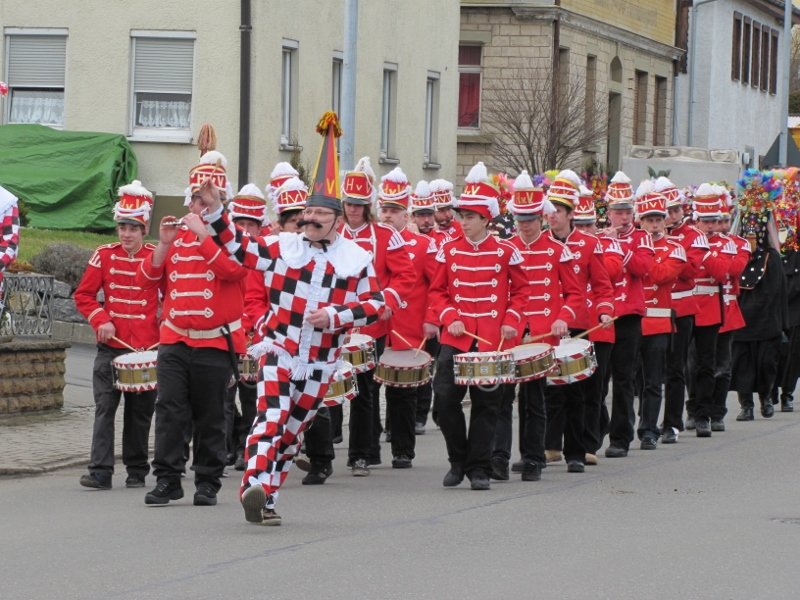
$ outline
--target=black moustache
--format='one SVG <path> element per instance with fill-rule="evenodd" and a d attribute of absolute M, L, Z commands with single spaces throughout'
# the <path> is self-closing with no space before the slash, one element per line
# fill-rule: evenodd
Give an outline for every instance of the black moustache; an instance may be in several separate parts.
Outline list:
<path fill-rule="evenodd" d="M 323 228 L 323 225 L 315 221 L 307 220 L 300 220 L 296 223 L 299 227 L 303 227 L 307 225 L 312 225 L 319 229 Z"/>

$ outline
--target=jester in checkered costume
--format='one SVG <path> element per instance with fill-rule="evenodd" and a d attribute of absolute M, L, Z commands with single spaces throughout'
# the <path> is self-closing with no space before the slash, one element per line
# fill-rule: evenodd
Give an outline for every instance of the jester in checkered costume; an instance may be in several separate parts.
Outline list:
<path fill-rule="evenodd" d="M 0 319 L 3 315 L 4 300 L 3 272 L 16 259 L 19 240 L 19 215 L 17 197 L 0 185 Z"/>
<path fill-rule="evenodd" d="M 309 196 L 301 225 L 303 233 L 283 233 L 265 238 L 250 237 L 232 225 L 213 187 L 207 186 L 200 191 L 207 211 L 203 220 L 196 216 L 186 224 L 199 235 L 213 235 L 232 257 L 246 267 L 264 272 L 264 283 L 269 292 L 269 312 L 262 327 L 263 341 L 250 349 L 251 354 L 260 356 L 257 416 L 246 442 L 246 467 L 241 486 L 241 500 L 247 521 L 265 525 L 280 525 L 280 518 L 275 512 L 275 503 L 300 445 L 300 435 L 313 419 L 321 405 L 330 381 L 336 370 L 346 328 L 375 323 L 385 308 L 370 254 L 336 232 L 342 221 L 342 209 L 338 194 L 334 124 L 326 128 L 328 132 L 315 178 L 314 192 Z"/>

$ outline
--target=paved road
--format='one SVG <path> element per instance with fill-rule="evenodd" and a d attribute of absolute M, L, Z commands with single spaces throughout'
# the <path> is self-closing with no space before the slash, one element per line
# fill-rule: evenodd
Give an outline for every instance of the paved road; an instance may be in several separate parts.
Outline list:
<path fill-rule="evenodd" d="M 728 431 L 705 440 L 684 436 L 677 445 L 648 452 L 633 450 L 627 459 L 603 460 L 584 474 L 567 474 L 564 463 L 548 466 L 540 483 L 496 482 L 488 493 L 440 487 L 446 469 L 444 443 L 438 430 L 420 437 L 414 469 L 402 471 L 377 466 L 369 478 L 351 478 L 343 464 L 347 453 L 340 446 L 333 477 L 323 487 L 300 486 L 298 473 L 292 471 L 278 507 L 284 526 L 270 529 L 245 523 L 236 496 L 236 476 L 225 480 L 218 507 L 191 506 L 192 481 L 183 481 L 189 498 L 165 507 L 145 507 L 142 490 L 124 489 L 124 474 L 115 475 L 113 491 L 84 490 L 76 484 L 82 468 L 59 469 L 36 477 L 0 477 L 0 598 L 56 598 L 418 598 L 422 599 L 477 598 L 639 599 L 646 598 L 798 598 L 796 564 L 800 541 L 800 487 L 796 457 L 800 414 L 778 414 L 772 419 L 739 424 L 729 419 Z M 23 441 L 28 450 L 37 446 L 45 436 L 37 434 Z M 8 425 L 1 425 L 0 438 L 5 450 Z M 44 424 L 37 431 L 65 426 Z"/>

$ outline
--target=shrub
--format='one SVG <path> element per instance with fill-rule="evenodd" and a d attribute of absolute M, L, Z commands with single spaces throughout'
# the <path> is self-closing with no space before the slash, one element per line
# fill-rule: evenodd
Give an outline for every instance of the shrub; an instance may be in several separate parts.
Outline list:
<path fill-rule="evenodd" d="M 38 254 L 33 257 L 31 261 L 36 271 L 45 274 L 53 275 L 58 280 L 67 283 L 74 290 L 77 286 L 94 251 L 70 244 L 57 243 L 48 245 Z"/>

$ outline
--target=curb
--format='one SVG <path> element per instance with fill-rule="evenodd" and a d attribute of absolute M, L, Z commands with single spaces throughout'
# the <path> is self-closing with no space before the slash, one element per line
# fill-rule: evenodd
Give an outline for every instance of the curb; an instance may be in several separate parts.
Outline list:
<path fill-rule="evenodd" d="M 52 462 L 43 466 L 25 466 L 21 467 L 17 466 L 0 465 L 0 476 L 39 475 L 62 469 L 79 466 L 87 464 L 87 458 L 84 456 L 80 457 L 72 457 Z"/>

